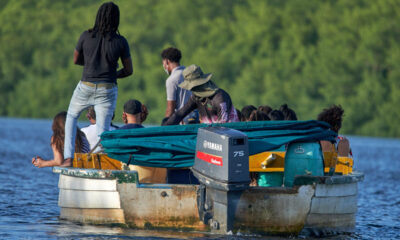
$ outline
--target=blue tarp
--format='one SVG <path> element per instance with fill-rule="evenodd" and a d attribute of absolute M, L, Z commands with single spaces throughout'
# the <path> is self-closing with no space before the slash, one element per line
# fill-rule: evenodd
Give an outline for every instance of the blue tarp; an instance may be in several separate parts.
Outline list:
<path fill-rule="evenodd" d="M 142 166 L 175 168 L 188 167 L 192 166 L 194 162 L 196 143 L 196 139 L 198 128 L 210 126 L 221 126 L 238 130 L 243 132 L 249 137 L 249 151 L 250 155 L 273 150 L 293 141 L 317 141 L 322 140 L 335 141 L 337 134 L 329 129 L 330 125 L 324 122 L 310 120 L 312 121 L 267 121 L 243 122 L 205 125 L 207 124 L 181 125 L 117 130 L 105 132 L 101 135 L 101 143 L 109 157 L 116 159 L 123 162 Z"/>

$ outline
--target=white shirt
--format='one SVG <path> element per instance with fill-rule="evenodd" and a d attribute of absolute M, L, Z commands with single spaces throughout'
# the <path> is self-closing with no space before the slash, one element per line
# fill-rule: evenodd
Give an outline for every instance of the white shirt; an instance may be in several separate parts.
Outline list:
<path fill-rule="evenodd" d="M 97 134 L 97 128 L 96 124 L 92 124 L 88 126 L 81 129 L 82 132 L 84 132 L 88 141 L 90 146 L 90 150 L 92 150 L 98 142 L 100 139 L 100 138 Z M 97 147 L 93 153 L 99 152 L 102 149 L 99 147 Z M 115 130 L 116 128 L 112 126 L 110 126 L 110 130 Z"/>

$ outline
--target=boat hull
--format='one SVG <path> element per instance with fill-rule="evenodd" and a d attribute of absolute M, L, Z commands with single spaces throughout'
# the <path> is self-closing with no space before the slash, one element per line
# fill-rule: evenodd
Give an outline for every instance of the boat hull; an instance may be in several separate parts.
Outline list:
<path fill-rule="evenodd" d="M 59 202 L 61 218 L 82 223 L 101 224 L 123 224 L 133 228 L 156 229 L 173 229 L 208 232 L 214 230 L 211 226 L 200 221 L 197 203 L 198 185 L 174 184 L 143 184 L 138 182 L 137 171 L 117 171 L 92 169 L 60 168 L 56 167 L 53 171 L 60 174 L 59 183 Z M 234 227 L 234 232 L 265 234 L 298 234 L 304 229 L 314 231 L 348 231 L 354 228 L 357 209 L 357 183 L 363 178 L 362 174 L 354 174 L 346 176 L 300 178 L 293 188 L 275 187 L 252 187 L 242 192 L 236 205 Z"/>

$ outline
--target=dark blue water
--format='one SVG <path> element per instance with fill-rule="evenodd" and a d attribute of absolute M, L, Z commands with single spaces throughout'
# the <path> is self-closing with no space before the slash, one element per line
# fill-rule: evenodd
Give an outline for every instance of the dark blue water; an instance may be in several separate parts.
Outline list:
<path fill-rule="evenodd" d="M 47 159 L 52 158 L 52 154 L 50 146 L 51 120 L 39 120 L 0 118 L 0 239 L 116 239 L 181 238 L 200 239 L 205 237 L 209 239 L 252 239 L 256 236 L 230 236 L 226 237 L 205 235 L 197 233 L 167 232 L 159 231 L 141 231 L 116 227 L 81 225 L 65 221 L 59 220 L 58 195 L 58 174 L 53 174 L 51 168 L 36 169 L 31 163 L 31 157 L 39 155 Z M 400 140 L 359 137 L 349 137 L 354 155 L 356 169 L 365 173 L 365 180 L 359 186 L 359 210 L 357 216 L 356 230 L 353 234 L 327 237 L 323 239 L 400 239 Z M 285 239 L 278 237 L 262 237 L 266 239 Z M 292 239 L 303 239 L 307 236 L 300 236 Z"/>

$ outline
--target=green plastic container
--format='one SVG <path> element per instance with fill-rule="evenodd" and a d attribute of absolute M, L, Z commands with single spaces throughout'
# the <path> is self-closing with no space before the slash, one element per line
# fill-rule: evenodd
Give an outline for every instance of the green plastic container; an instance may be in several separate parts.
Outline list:
<path fill-rule="evenodd" d="M 296 175 L 324 176 L 324 170 L 323 155 L 321 147 L 319 142 L 305 142 L 303 143 L 291 143 L 288 147 L 285 156 L 284 182 L 284 186 L 289 187 L 293 186 L 294 179 Z"/>
<path fill-rule="evenodd" d="M 263 187 L 281 187 L 283 183 L 283 179 L 284 173 L 282 172 L 260 172 L 259 175 L 258 181 L 258 186 Z"/>

